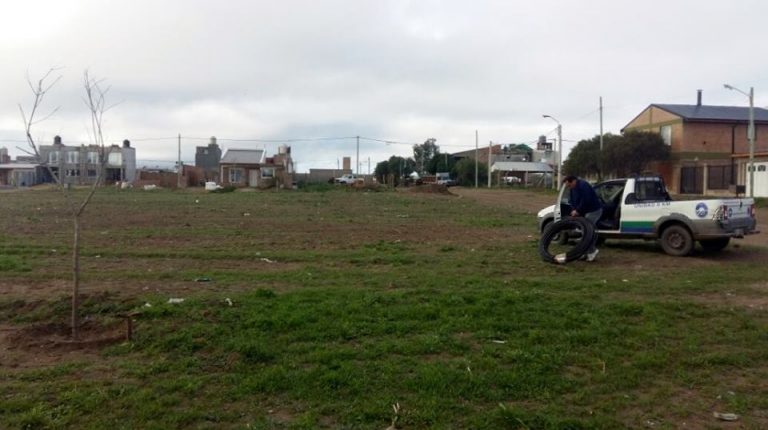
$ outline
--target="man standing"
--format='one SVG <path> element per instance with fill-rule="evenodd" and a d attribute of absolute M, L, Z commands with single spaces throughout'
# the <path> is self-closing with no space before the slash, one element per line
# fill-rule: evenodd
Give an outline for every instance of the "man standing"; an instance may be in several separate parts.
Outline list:
<path fill-rule="evenodd" d="M 603 209 L 601 201 L 590 184 L 569 174 L 563 181 L 570 189 L 569 198 L 569 203 L 572 208 L 570 216 L 575 217 L 583 216 L 594 225 L 597 231 L 597 223 L 602 215 Z M 594 261 L 598 253 L 596 246 L 596 241 L 597 237 L 595 235 L 595 239 L 589 249 L 587 255 L 587 261 Z"/>

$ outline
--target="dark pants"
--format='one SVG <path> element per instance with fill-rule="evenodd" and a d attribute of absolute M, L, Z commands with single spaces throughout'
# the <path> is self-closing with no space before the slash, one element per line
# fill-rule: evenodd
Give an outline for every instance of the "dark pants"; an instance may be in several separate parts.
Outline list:
<path fill-rule="evenodd" d="M 592 253 L 596 250 L 597 234 L 597 223 L 601 217 L 603 212 L 602 208 L 595 211 L 586 214 L 583 216 L 595 226 L 595 237 L 590 247 L 588 253 Z"/>

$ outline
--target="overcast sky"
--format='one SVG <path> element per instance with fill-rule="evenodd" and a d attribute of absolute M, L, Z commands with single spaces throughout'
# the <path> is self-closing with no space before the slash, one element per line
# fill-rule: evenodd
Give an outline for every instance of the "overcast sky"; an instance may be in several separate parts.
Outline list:
<path fill-rule="evenodd" d="M 604 131 L 616 133 L 650 103 L 696 103 L 696 89 L 703 89 L 704 104 L 747 105 L 747 97 L 722 87 L 727 82 L 746 91 L 754 85 L 756 107 L 768 104 L 768 57 L 763 46 L 768 39 L 768 1 L 711 0 L 659 1 L 586 0 L 582 1 L 295 0 L 267 1 L 245 0 L 173 0 L 3 1 L 0 17 L 0 144 L 19 156 L 24 136 L 18 105 L 29 106 L 32 99 L 25 77 L 38 78 L 53 66 L 62 77 L 45 102 L 48 109 L 61 107 L 53 118 L 36 126 L 34 135 L 46 144 L 58 133 L 66 144 L 88 143 L 88 115 L 82 100 L 82 75 L 85 68 L 111 86 L 108 99 L 117 105 L 104 116 L 108 143 L 131 139 L 140 160 L 174 160 L 177 152 L 175 136 L 182 134 L 182 159 L 193 163 L 195 146 L 205 144 L 204 137 L 217 136 L 223 149 L 266 147 L 269 154 L 275 152 L 278 144 L 224 139 L 289 139 L 359 136 L 402 142 L 421 142 L 433 136 L 444 153 L 474 148 L 477 129 L 480 143 L 533 143 L 541 133 L 554 137 L 555 122 L 541 116 L 549 113 L 562 123 L 566 151 L 579 140 L 599 134 L 598 99 L 604 97 Z M 291 143 L 299 170 L 334 167 L 341 156 L 355 157 L 355 139 Z M 411 146 L 362 140 L 360 147 L 361 172 L 390 155 L 412 155 Z"/>

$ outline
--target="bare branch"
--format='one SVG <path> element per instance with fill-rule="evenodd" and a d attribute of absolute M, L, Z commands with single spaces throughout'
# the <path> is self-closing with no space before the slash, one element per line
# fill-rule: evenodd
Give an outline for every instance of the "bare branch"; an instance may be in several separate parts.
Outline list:
<path fill-rule="evenodd" d="M 44 121 L 50 118 L 56 113 L 59 111 L 60 107 L 61 106 L 54 108 L 50 113 L 43 118 L 39 120 L 33 122 L 32 124 L 36 124 Z"/>
<path fill-rule="evenodd" d="M 18 146 L 16 146 L 16 150 L 17 149 L 31 156 L 36 156 L 36 154 L 32 152 L 30 152 L 26 150 L 25 149 Z"/>

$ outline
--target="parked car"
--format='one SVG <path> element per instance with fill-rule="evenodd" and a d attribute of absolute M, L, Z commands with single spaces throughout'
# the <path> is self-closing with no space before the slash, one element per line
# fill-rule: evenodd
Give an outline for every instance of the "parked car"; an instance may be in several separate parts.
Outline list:
<path fill-rule="evenodd" d="M 457 185 L 457 181 L 453 179 L 450 178 L 450 173 L 446 172 L 438 172 L 436 175 L 436 183 L 439 185 L 444 185 L 448 187 Z"/>
<path fill-rule="evenodd" d="M 755 201 L 751 198 L 730 198 L 672 201 L 660 176 L 644 176 L 606 181 L 593 186 L 604 206 L 603 216 L 597 224 L 599 238 L 603 240 L 612 238 L 658 240 L 666 253 L 675 256 L 684 256 L 691 253 L 697 240 L 706 251 L 719 251 L 726 247 L 732 238 L 742 238 L 746 235 L 759 233 L 756 227 Z M 567 187 L 563 186 L 558 197 L 557 204 L 542 209 L 537 216 L 540 231 L 572 210 L 567 200 Z M 578 235 L 577 231 L 568 235 Z"/>
<path fill-rule="evenodd" d="M 503 178 L 502 176 L 503 183 L 507 185 L 513 185 L 520 184 L 522 183 L 522 179 L 516 176 L 504 176 Z"/>

